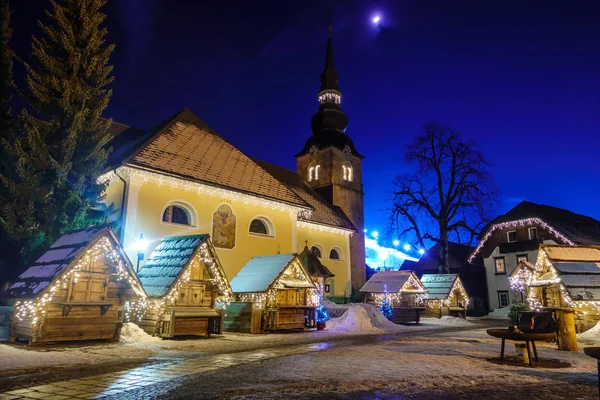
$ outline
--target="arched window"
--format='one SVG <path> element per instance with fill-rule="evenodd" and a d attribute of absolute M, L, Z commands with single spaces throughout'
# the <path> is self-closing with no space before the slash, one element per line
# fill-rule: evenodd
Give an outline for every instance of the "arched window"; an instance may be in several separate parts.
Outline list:
<path fill-rule="evenodd" d="M 338 249 L 334 248 L 333 247 L 330 251 L 329 255 L 329 259 L 334 260 L 340 260 L 341 258 L 340 252 Z"/>
<path fill-rule="evenodd" d="M 321 248 L 315 245 L 313 245 L 310 250 L 311 252 L 319 258 L 323 258 L 322 253 L 323 255 Z"/>
<path fill-rule="evenodd" d="M 176 224 L 181 225 L 193 225 L 192 215 L 189 209 L 183 205 L 179 204 L 172 204 L 167 207 L 163 212 L 162 221 L 164 222 Z"/>
<path fill-rule="evenodd" d="M 346 163 L 342 165 L 343 173 L 343 180 L 349 181 L 353 181 L 353 170 L 352 166 L 348 163 Z"/>
<path fill-rule="evenodd" d="M 320 169 L 320 165 L 318 164 L 311 164 L 311 165 L 308 170 L 308 181 L 318 180 L 319 178 Z"/>
<path fill-rule="evenodd" d="M 268 218 L 264 217 L 257 217 L 252 219 L 249 227 L 249 232 L 250 234 L 266 236 L 275 236 L 275 231 L 274 227 L 272 223 Z"/>

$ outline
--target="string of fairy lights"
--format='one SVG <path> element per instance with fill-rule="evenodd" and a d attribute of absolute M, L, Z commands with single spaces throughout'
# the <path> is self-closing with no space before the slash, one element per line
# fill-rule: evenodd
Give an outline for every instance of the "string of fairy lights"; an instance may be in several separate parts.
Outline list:
<path fill-rule="evenodd" d="M 46 314 L 49 306 L 57 294 L 61 290 L 67 290 L 71 281 L 77 283 L 81 276 L 90 270 L 91 266 L 101 261 L 107 260 L 111 266 L 116 267 L 117 281 L 125 280 L 133 290 L 137 297 L 143 298 L 147 297 L 144 291 L 122 261 L 122 257 L 117 247 L 105 236 L 98 239 L 91 247 L 83 252 L 80 257 L 75 260 L 71 263 L 71 267 L 65 270 L 62 275 L 57 278 L 45 288 L 41 294 L 33 300 L 17 301 L 14 306 L 15 312 L 15 318 L 20 321 L 31 319 L 32 329 L 35 333 L 40 322 Z"/>
<path fill-rule="evenodd" d="M 129 302 L 125 315 L 126 321 L 140 321 L 150 314 L 155 314 L 158 319 L 164 314 L 168 306 L 177 304 L 182 287 L 191 281 L 191 273 L 193 268 L 201 268 L 203 264 L 207 269 L 211 277 L 211 281 L 219 294 L 216 299 L 215 303 L 217 309 L 224 309 L 234 299 L 234 295 L 232 291 L 223 269 L 215 255 L 214 249 L 205 241 L 200 246 L 199 252 L 192 259 L 181 273 L 180 277 L 173 284 L 166 295 L 157 299 L 149 299 L 145 298 L 138 301 Z"/>
<path fill-rule="evenodd" d="M 420 281 L 414 274 L 410 274 L 408 278 L 397 292 L 392 293 L 388 292 L 386 287 L 384 293 L 373 293 L 371 294 L 376 305 L 380 306 L 384 302 L 386 298 L 393 303 L 401 302 L 403 294 L 416 294 L 416 303 L 420 305 L 424 303 L 428 298 L 428 294 L 426 289 Z"/>
<path fill-rule="evenodd" d="M 539 218 L 525 218 L 527 219 L 522 219 L 495 224 L 489 229 L 483 239 L 479 243 L 469 258 L 468 261 L 470 264 L 483 247 L 487 241 L 492 235 L 495 230 L 527 226 L 538 225 L 551 233 L 556 237 L 566 244 L 574 245 L 574 243 L 554 228 Z"/>
<path fill-rule="evenodd" d="M 237 293 L 237 300 L 244 302 L 254 302 L 256 309 L 269 309 L 277 306 L 277 290 L 287 288 L 285 281 L 292 279 L 313 285 L 313 288 L 307 288 L 307 306 L 315 307 L 320 305 L 322 296 L 319 293 L 310 277 L 300 265 L 297 260 L 289 265 L 265 292 L 241 293 Z"/>
<path fill-rule="evenodd" d="M 560 292 L 561 299 L 567 304 L 569 308 L 573 308 L 577 314 L 588 314 L 592 312 L 596 314 L 600 313 L 600 300 L 583 300 L 573 299 L 563 283 L 556 269 L 553 265 L 545 251 L 540 249 L 535 267 L 536 267 L 535 273 L 539 277 L 549 274 L 543 282 L 549 285 L 554 285 L 558 284 L 558 288 Z M 543 303 L 541 298 L 542 294 L 541 289 L 534 287 L 530 287 L 527 297 L 530 307 L 535 310 L 539 310 L 543 308 Z"/>

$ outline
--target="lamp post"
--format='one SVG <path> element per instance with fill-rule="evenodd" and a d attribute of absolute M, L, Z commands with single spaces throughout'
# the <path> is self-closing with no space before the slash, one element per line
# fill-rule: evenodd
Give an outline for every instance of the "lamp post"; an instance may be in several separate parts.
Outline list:
<path fill-rule="evenodd" d="M 137 260 L 136 273 L 139 273 L 140 267 L 140 261 L 144 259 L 144 252 L 146 248 L 147 244 L 147 243 L 143 236 L 143 233 L 141 233 L 139 238 L 137 239 L 135 243 L 135 247 L 137 251 Z"/>

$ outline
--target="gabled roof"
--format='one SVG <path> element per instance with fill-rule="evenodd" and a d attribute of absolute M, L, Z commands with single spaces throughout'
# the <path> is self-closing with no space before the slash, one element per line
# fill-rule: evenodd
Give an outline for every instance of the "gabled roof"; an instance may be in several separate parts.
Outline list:
<path fill-rule="evenodd" d="M 309 275 L 314 278 L 330 278 L 335 276 L 326 266 L 322 264 L 319 258 L 309 250 L 306 245 L 302 252 L 298 256 Z"/>
<path fill-rule="evenodd" d="M 409 271 L 401 270 L 399 271 L 383 271 L 375 273 L 360 290 L 360 292 L 373 293 L 396 293 L 400 292 L 404 286 L 411 278 L 411 276 L 420 288 L 415 292 L 420 293 L 426 293 L 426 290 L 414 272 L 415 271 Z"/>
<path fill-rule="evenodd" d="M 600 247 L 596 246 L 575 246 L 553 245 L 541 245 L 539 250 L 544 252 L 547 256 L 549 261 L 554 269 L 554 271 L 549 271 L 543 275 L 533 280 L 531 286 L 545 286 L 550 284 L 557 283 L 554 279 L 558 277 L 572 299 L 577 301 L 586 300 L 600 301 Z"/>
<path fill-rule="evenodd" d="M 182 274 L 200 247 L 204 242 L 209 242 L 209 234 L 200 234 L 198 235 L 176 236 L 162 238 L 160 243 L 153 251 L 144 265 L 138 273 L 139 278 L 145 290 L 149 297 L 158 298 L 163 297 Z M 210 268 L 206 268 L 212 279 L 215 279 Z M 220 270 L 220 265 L 216 259 L 215 261 Z M 216 258 L 215 252 L 212 256 Z"/>
<path fill-rule="evenodd" d="M 119 151 L 111 158 L 111 163 L 158 171 L 185 179 L 208 184 L 258 196 L 309 209 L 309 205 L 286 186 L 273 177 L 248 157 L 218 134 L 186 108 L 150 131 L 148 135 L 139 135 L 133 132 L 127 137 L 123 136 L 124 145 L 132 151 Z M 121 133 L 114 140 L 119 140 Z"/>
<path fill-rule="evenodd" d="M 306 281 L 290 281 L 286 282 L 286 286 L 293 287 L 314 287 L 314 284 L 308 282 L 310 279 L 308 274 L 304 269 L 296 254 L 277 254 L 273 255 L 253 257 L 238 273 L 230 282 L 231 287 L 234 293 L 258 293 L 267 291 L 276 280 L 284 271 L 288 267 L 295 263 L 303 269 L 306 274 Z"/>
<path fill-rule="evenodd" d="M 3 293 L 1 297 L 21 298 L 34 298 L 41 294 L 50 284 L 64 272 L 68 271 L 70 265 L 88 249 L 93 247 L 101 238 L 105 237 L 110 240 L 115 248 L 119 248 L 119 255 L 129 272 L 134 275 L 130 261 L 120 247 L 119 242 L 111 228 L 105 226 L 94 226 L 70 232 L 62 236 L 55 242 L 51 246 L 35 263 L 19 276 L 17 280 L 8 290 Z"/>
<path fill-rule="evenodd" d="M 568 210 L 546 205 L 523 201 L 506 213 L 498 217 L 491 222 L 490 226 L 499 223 L 536 217 L 547 223 L 576 244 L 600 244 L 600 221 L 588 216 L 578 214 Z"/>
<path fill-rule="evenodd" d="M 573 245 L 600 245 L 600 221 L 588 216 L 575 213 L 565 209 L 523 201 L 506 213 L 498 217 L 489 223 L 480 233 L 480 242 L 477 246 L 471 257 L 477 256 L 492 232 L 507 223 L 515 225 L 520 221 L 524 221 L 528 223 L 539 223 L 547 229 L 562 243 Z M 536 244 L 530 241 L 526 244 L 512 245 L 524 249 L 519 251 L 527 250 Z M 504 250 L 515 250 L 509 244 Z"/>
<path fill-rule="evenodd" d="M 457 274 L 424 274 L 421 278 L 421 282 L 428 292 L 428 299 L 435 300 L 440 300 L 447 299 L 450 295 L 455 284 L 455 283 L 459 278 Z"/>
<path fill-rule="evenodd" d="M 340 208 L 331 204 L 322 197 L 305 181 L 296 173 L 285 168 L 260 160 L 254 159 L 254 161 L 275 178 L 284 184 L 298 196 L 311 206 L 313 209 L 309 216 L 299 215 L 297 219 L 320 224 L 328 225 L 350 230 L 356 231 L 356 229 L 350 220 Z"/>
<path fill-rule="evenodd" d="M 508 275 L 507 277 L 510 278 L 517 276 L 521 270 L 525 270 L 531 272 L 529 273 L 533 273 L 535 270 L 535 265 L 527 261 L 526 261 L 521 260 L 517 265 Z"/>

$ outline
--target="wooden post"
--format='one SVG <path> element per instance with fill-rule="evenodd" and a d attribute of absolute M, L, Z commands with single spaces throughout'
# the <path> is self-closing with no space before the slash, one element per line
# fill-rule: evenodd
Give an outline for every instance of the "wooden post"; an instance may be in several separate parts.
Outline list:
<path fill-rule="evenodd" d="M 558 349 L 568 351 L 578 351 L 574 315 L 574 310 L 572 309 L 561 308 L 556 310 L 557 320 L 558 318 Z"/>

